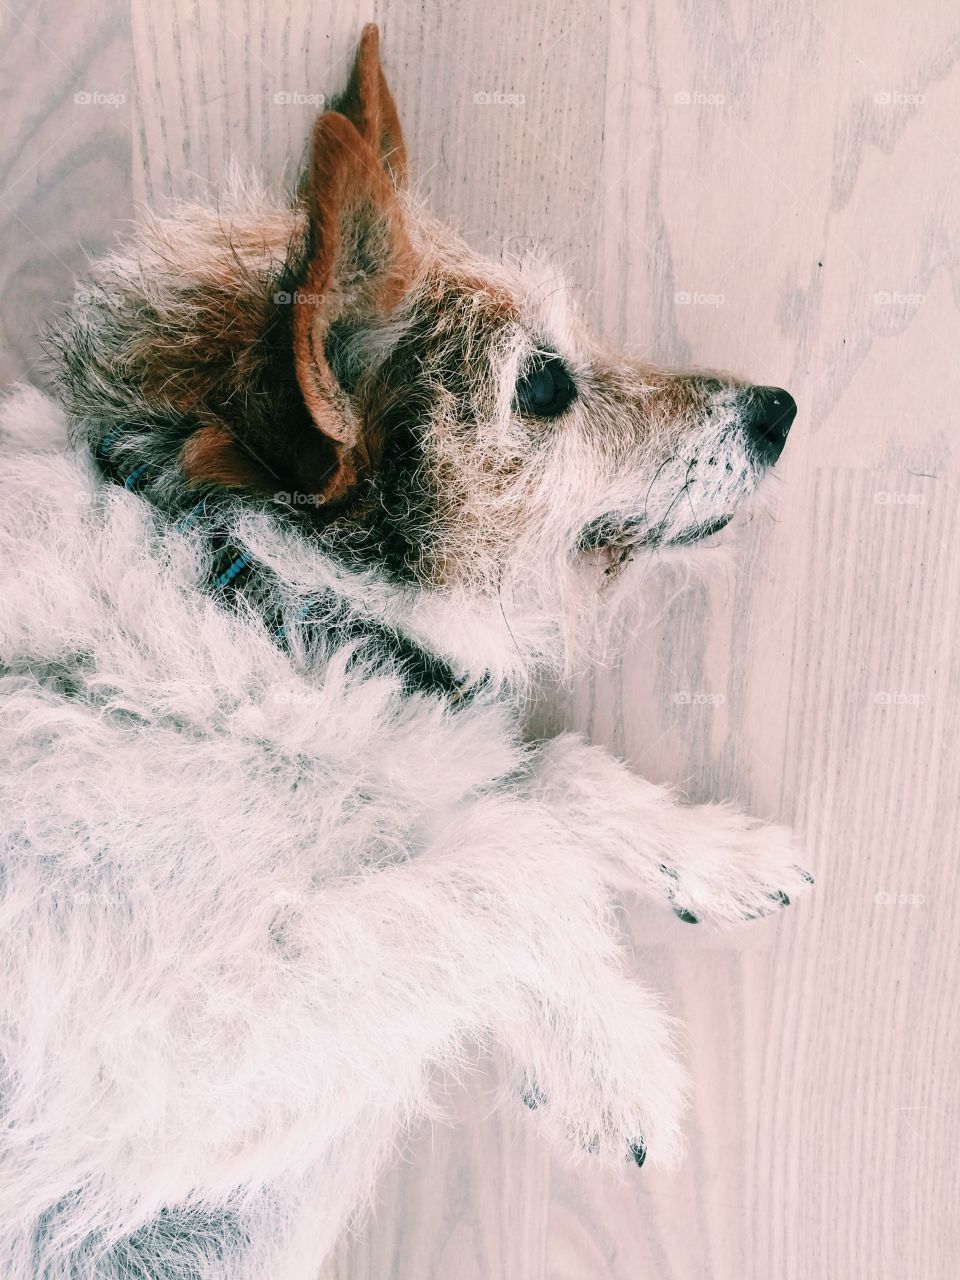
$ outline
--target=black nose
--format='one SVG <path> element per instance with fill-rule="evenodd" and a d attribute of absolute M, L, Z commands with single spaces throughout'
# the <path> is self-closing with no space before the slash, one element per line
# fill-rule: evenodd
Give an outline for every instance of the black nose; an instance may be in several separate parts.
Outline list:
<path fill-rule="evenodd" d="M 751 389 L 745 416 L 746 428 L 751 441 L 764 463 L 769 465 L 776 461 L 783 449 L 789 431 L 797 412 L 796 402 L 787 391 L 776 387 L 756 387 Z"/>

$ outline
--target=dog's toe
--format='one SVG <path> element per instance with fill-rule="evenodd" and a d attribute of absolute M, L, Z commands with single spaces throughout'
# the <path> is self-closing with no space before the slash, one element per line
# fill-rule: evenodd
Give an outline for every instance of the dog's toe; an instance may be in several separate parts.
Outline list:
<path fill-rule="evenodd" d="M 699 924 L 699 917 L 693 912 L 688 909 L 676 905 L 675 900 L 676 891 L 679 884 L 679 874 L 675 869 L 665 864 L 660 864 L 659 869 L 666 881 L 667 896 L 674 914 L 682 921 L 689 924 Z"/>
<path fill-rule="evenodd" d="M 636 1164 L 638 1168 L 642 1168 L 645 1162 L 647 1154 L 647 1149 L 644 1141 L 640 1139 L 629 1144 L 628 1151 L 628 1160 L 632 1160 Z"/>
<path fill-rule="evenodd" d="M 520 1087 L 520 1093 L 523 1103 L 531 1110 L 537 1110 L 545 1105 L 547 1101 L 546 1096 L 536 1083 L 526 1079 Z"/>
<path fill-rule="evenodd" d="M 742 918 L 748 922 L 766 918 L 789 906 L 791 902 L 789 895 L 784 891 L 778 890 L 768 893 L 766 903 L 761 907 L 755 906 L 751 909 L 744 909 Z"/>

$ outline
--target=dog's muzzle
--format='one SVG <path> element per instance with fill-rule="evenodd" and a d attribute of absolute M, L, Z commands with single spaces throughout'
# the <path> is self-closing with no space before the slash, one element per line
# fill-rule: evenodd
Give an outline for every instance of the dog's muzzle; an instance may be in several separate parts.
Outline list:
<path fill-rule="evenodd" d="M 756 387 L 751 390 L 749 403 L 744 414 L 744 424 L 750 444 L 759 461 L 764 465 L 772 465 L 779 457 L 785 444 L 788 433 L 797 413 L 797 406 L 792 396 L 782 388 L 772 387 Z"/>

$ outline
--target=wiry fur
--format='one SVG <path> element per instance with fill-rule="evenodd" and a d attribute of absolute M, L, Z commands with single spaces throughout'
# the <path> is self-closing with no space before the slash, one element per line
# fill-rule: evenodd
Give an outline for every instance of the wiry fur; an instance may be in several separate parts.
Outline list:
<path fill-rule="evenodd" d="M 414 244 L 418 268 L 398 310 L 335 334 L 339 365 L 356 384 L 354 399 L 371 403 L 381 421 L 391 410 L 416 417 L 420 461 L 390 493 L 381 473 L 371 475 L 358 501 L 380 517 L 368 528 L 351 508 L 320 531 L 339 563 L 374 563 L 379 579 L 390 570 L 390 601 L 374 606 L 402 615 L 413 633 L 453 657 L 523 683 L 541 660 L 572 666 L 631 593 L 596 591 L 596 577 L 574 553 L 590 528 L 608 529 L 605 569 L 617 572 L 638 546 L 654 544 L 662 551 L 729 516 L 755 489 L 765 468 L 752 454 L 741 426 L 753 389 L 732 379 L 654 369 L 598 347 L 584 331 L 563 280 L 536 259 L 488 264 L 405 195 L 406 223 Z M 178 451 L 199 422 L 276 414 L 279 397 L 270 361 L 287 314 L 301 270 L 305 238 L 304 209 L 274 207 L 252 178 L 235 173 L 215 206 L 184 205 L 142 223 L 127 250 L 101 261 L 60 342 L 65 354 L 67 402 L 91 446 L 115 422 L 144 423 L 123 445 L 137 461 L 155 464 L 149 493 L 160 505 L 179 510 L 196 496 L 185 489 Z M 562 424 L 524 423 L 512 409 L 512 394 L 521 366 L 545 341 L 565 357 L 577 379 L 580 397 Z M 305 517 L 317 511 L 313 493 L 296 489 L 296 479 L 278 472 L 270 477 L 276 495 Z M 459 613 L 484 640 L 476 656 L 450 644 L 448 624 Z"/>
<path fill-rule="evenodd" d="M 297 491 L 297 451 L 250 457 L 249 484 L 201 484 L 192 468 L 205 438 L 204 466 L 221 466 L 233 442 L 307 431 L 288 301 L 319 249 L 308 194 L 286 209 L 239 185 L 216 209 L 188 206 L 142 224 L 128 248 L 106 262 L 59 336 L 66 410 L 28 388 L 9 396 L 0 415 L 0 790 L 3 875 L 0 899 L 0 1273 L 11 1279 L 306 1280 L 365 1198 L 403 1130 L 435 1108 L 433 1085 L 479 1041 L 503 1055 L 547 1140 L 619 1167 L 631 1150 L 666 1164 L 678 1157 L 685 1082 L 661 1002 L 633 976 L 612 905 L 618 892 L 637 893 L 720 925 L 763 914 L 806 887 L 789 834 L 721 806 L 688 807 L 571 735 L 533 747 L 520 742 L 511 698 L 545 662 L 561 667 L 596 640 L 601 585 L 637 546 L 669 546 L 729 516 L 763 473 L 743 431 L 751 390 L 730 380 L 661 373 L 601 350 L 585 335 L 556 279 L 532 264 L 486 265 L 400 192 L 390 226 L 347 227 L 315 335 L 336 377 L 310 390 L 322 413 L 339 405 L 345 429 L 326 448 L 350 492 Z M 516 411 L 513 390 L 525 364 L 544 343 L 565 359 L 579 392 L 563 421 L 531 422 Z M 398 667 L 392 635 L 446 660 L 462 683 L 462 697 L 409 688 Z M 209 591 L 215 533 L 244 551 L 254 566 L 232 603 Z M 119 465 L 150 467 L 139 494 L 104 479 L 94 461 L 102 436 L 120 424 Z M 334 625 L 340 610 L 378 627 L 374 644 Z M 371 280 L 386 271 L 398 296 L 370 311 Z"/>

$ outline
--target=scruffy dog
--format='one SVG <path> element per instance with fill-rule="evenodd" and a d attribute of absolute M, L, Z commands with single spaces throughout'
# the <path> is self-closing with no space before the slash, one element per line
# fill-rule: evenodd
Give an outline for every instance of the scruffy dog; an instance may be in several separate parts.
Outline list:
<path fill-rule="evenodd" d="M 687 806 L 573 735 L 524 745 L 517 730 L 517 698 L 544 667 L 570 668 L 605 632 L 611 599 L 628 589 L 634 552 L 688 545 L 727 522 L 779 454 L 796 408 L 785 391 L 657 370 L 601 348 L 586 335 L 553 272 L 482 261 L 411 200 L 399 124 L 368 26 L 347 91 L 316 121 L 307 171 L 291 208 L 236 184 L 230 201 L 144 222 L 126 251 L 106 260 L 56 336 L 64 406 L 26 388 L 9 396 L 0 414 L 0 751 L 2 755 L 0 1273 L 6 1279 L 310 1280 L 406 1128 L 435 1105 L 434 1086 L 480 1042 L 502 1055 L 517 1111 L 560 1148 L 617 1166 L 676 1158 L 685 1085 L 661 1002 L 632 975 L 614 907 L 618 893 L 642 894 L 687 918 L 730 924 L 775 910 L 808 886 L 789 835 L 724 806 Z"/>

